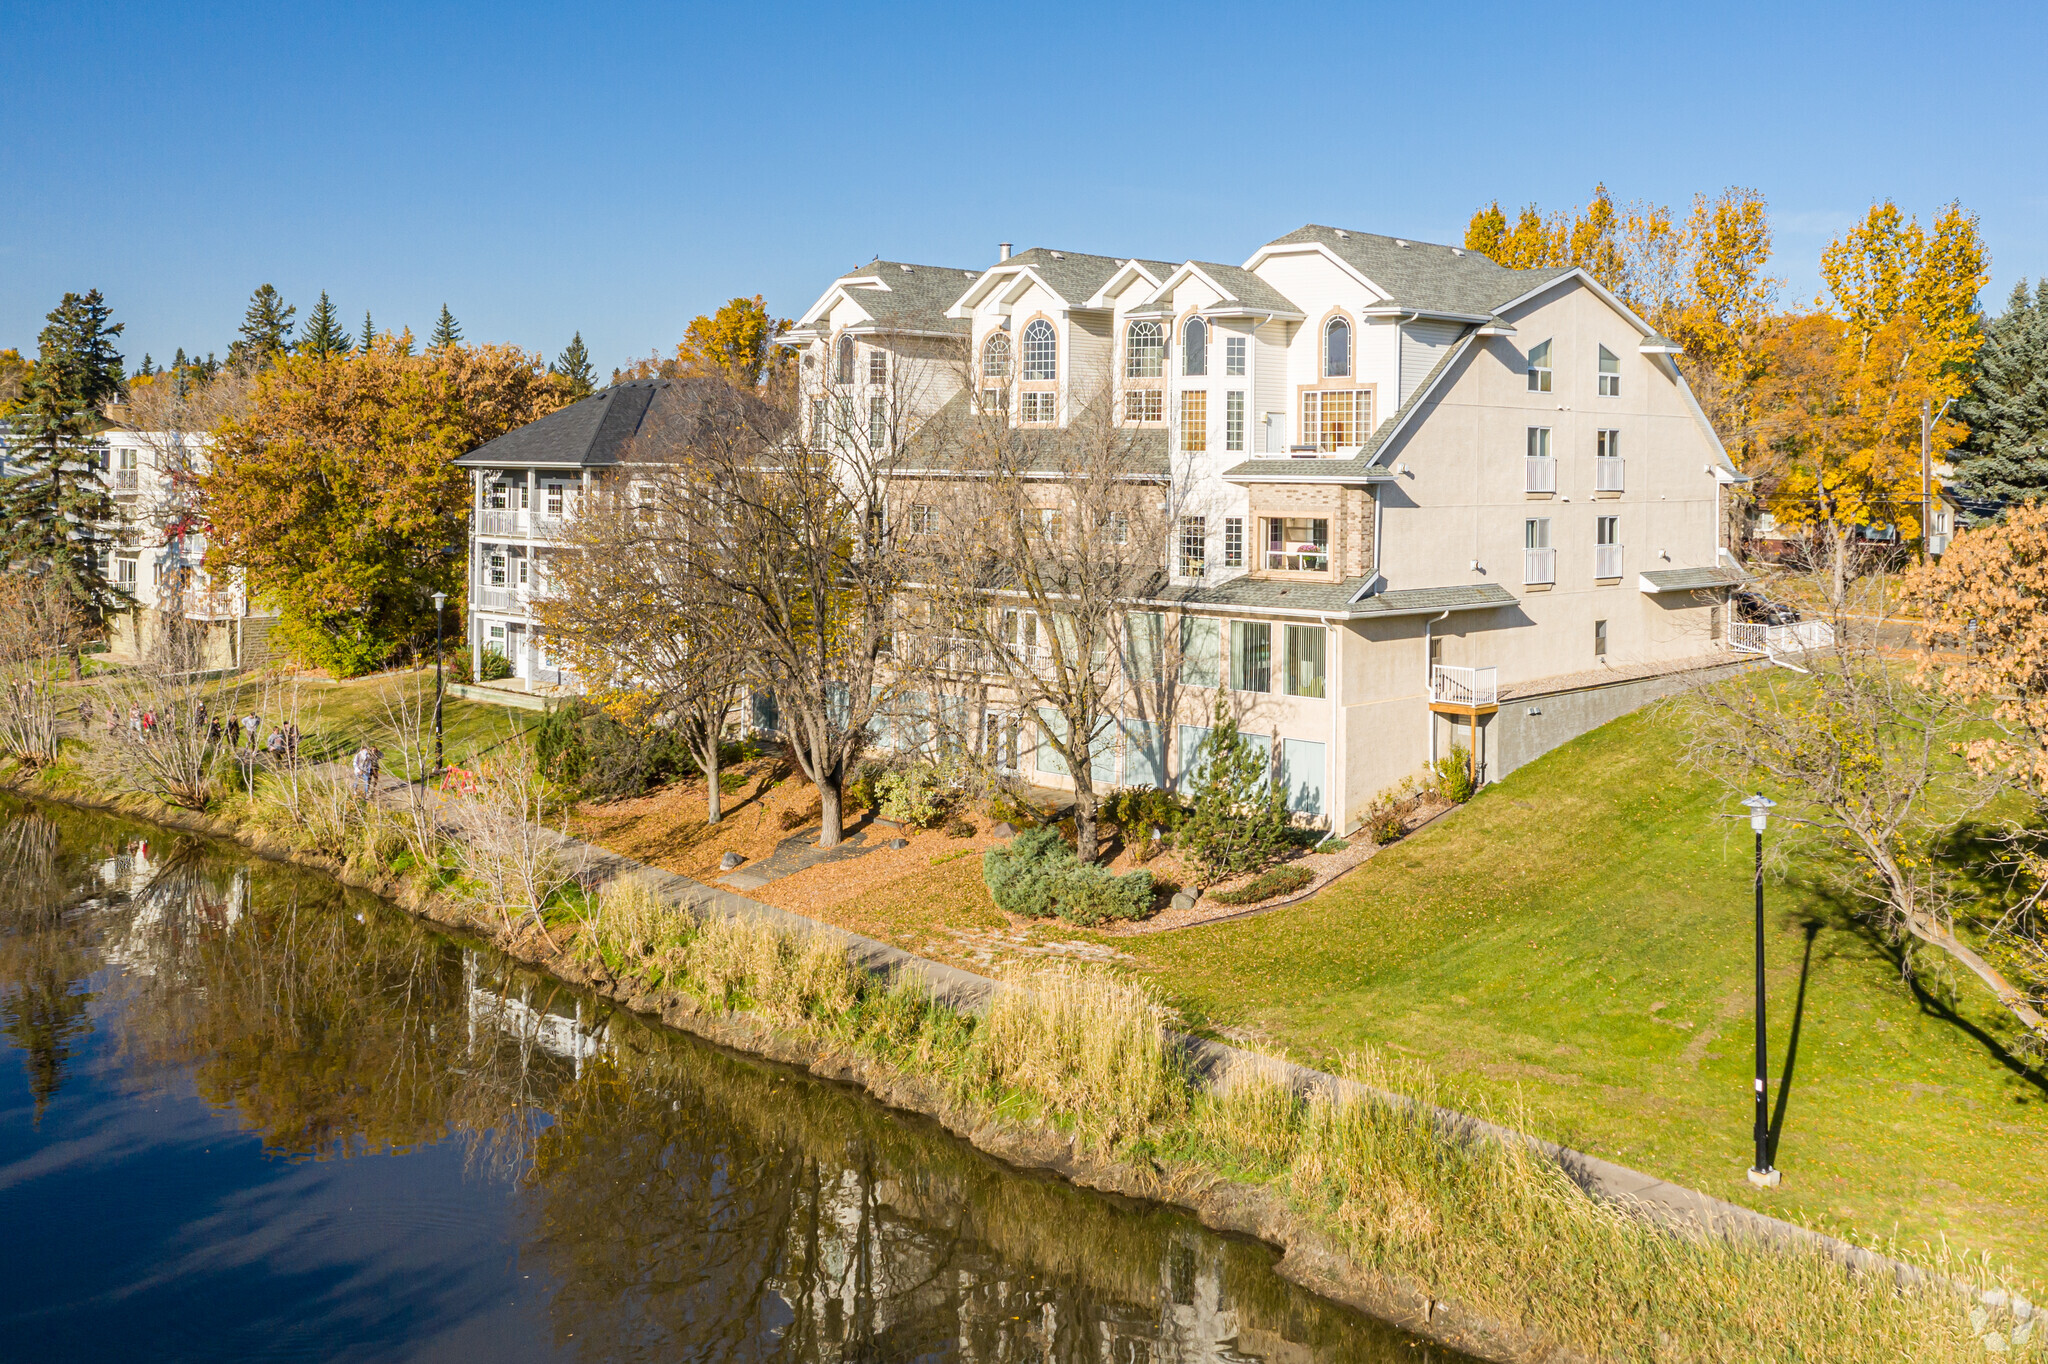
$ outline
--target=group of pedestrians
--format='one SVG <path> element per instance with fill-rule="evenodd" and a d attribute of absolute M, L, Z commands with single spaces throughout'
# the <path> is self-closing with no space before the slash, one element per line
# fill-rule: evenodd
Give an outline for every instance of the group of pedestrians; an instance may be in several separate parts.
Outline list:
<path fill-rule="evenodd" d="M 186 714 L 195 732 L 204 731 L 212 743 L 225 745 L 230 750 L 245 748 L 252 756 L 260 750 L 279 766 L 297 766 L 299 759 L 300 730 L 295 723 L 283 722 L 270 728 L 267 738 L 258 743 L 263 731 L 263 717 L 253 712 L 238 717 L 210 715 L 204 701 L 197 701 Z M 137 704 L 127 707 L 126 719 L 129 736 L 136 741 L 153 740 L 162 728 L 177 724 L 176 706 L 167 706 L 161 717 L 155 708 Z M 352 755 L 351 771 L 364 799 L 373 796 L 383 760 L 382 750 L 367 742 Z M 97 714 L 93 699 L 89 696 L 80 699 L 77 712 L 81 731 L 89 733 Z M 122 712 L 110 703 L 105 707 L 105 733 L 111 738 L 121 732 Z"/>

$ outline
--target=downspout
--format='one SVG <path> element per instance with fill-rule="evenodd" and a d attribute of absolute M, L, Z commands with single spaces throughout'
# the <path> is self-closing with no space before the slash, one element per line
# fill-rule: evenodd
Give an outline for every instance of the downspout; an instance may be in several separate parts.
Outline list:
<path fill-rule="evenodd" d="M 1331 834 L 1335 837 L 1343 837 L 1346 814 L 1343 793 L 1334 779 L 1339 769 L 1339 719 L 1341 715 L 1342 643 L 1343 631 L 1332 627 L 1329 617 L 1319 616 L 1328 640 L 1333 634 L 1337 642 L 1334 652 L 1336 656 L 1328 690 L 1331 709 L 1329 728 L 1329 746 L 1326 752 L 1326 793 L 1335 793 L 1326 797 L 1331 819 Z"/>
<path fill-rule="evenodd" d="M 1433 625 L 1447 619 L 1451 611 L 1447 609 L 1438 616 L 1425 620 L 1424 647 L 1425 681 L 1425 715 L 1427 731 L 1427 749 L 1429 762 L 1433 765 L 1436 760 L 1434 720 L 1434 712 L 1429 709 L 1429 699 L 1433 690 L 1433 674 L 1430 660 Z"/>

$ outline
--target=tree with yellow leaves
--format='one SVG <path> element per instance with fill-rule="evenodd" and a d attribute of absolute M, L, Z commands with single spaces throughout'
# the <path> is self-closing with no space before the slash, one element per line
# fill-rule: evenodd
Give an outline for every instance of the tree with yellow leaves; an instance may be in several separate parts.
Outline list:
<path fill-rule="evenodd" d="M 614 383 L 623 379 L 705 377 L 718 378 L 744 391 L 757 391 L 787 379 L 788 352 L 777 347 L 775 341 L 793 324 L 787 319 L 772 319 L 761 296 L 751 298 L 735 297 L 709 315 L 699 315 L 690 324 L 672 356 L 663 358 L 659 353 L 614 372 Z"/>

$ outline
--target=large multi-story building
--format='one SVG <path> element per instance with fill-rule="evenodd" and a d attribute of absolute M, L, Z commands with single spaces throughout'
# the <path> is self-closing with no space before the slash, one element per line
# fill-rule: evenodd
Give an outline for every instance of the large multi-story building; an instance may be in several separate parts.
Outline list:
<path fill-rule="evenodd" d="M 1674 363 L 1678 350 L 1581 269 L 1509 270 L 1464 249 L 1310 225 L 1259 247 L 1241 265 L 1001 248 L 996 263 L 973 270 L 877 260 L 834 281 L 784 339 L 802 352 L 810 426 L 905 431 L 946 410 L 996 413 L 1013 427 L 1057 430 L 1105 404 L 1153 455 L 1175 509 L 1156 600 L 1131 605 L 1180 618 L 1182 700 L 1175 714 L 1119 727 L 1092 766 L 1098 787 L 1179 781 L 1203 735 L 1217 689 L 1229 689 L 1248 731 L 1264 736 L 1298 814 L 1348 830 L 1376 794 L 1459 745 L 1494 777 L 1711 667 L 1727 664 L 1726 596 L 1740 575 L 1722 540 L 1721 488 L 1741 480 Z M 502 646 L 526 676 L 546 676 L 516 609 L 547 541 L 537 529 L 616 451 L 646 410 L 650 386 L 621 385 L 464 457 L 479 475 L 472 647 Z M 1014 760 L 1027 778 L 1062 786 L 1061 763 L 1027 738 Z"/>

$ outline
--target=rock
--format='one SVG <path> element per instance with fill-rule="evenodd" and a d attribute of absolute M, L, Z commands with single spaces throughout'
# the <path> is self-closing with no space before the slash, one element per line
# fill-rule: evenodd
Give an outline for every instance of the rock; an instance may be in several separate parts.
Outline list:
<path fill-rule="evenodd" d="M 900 837 L 887 840 L 885 846 L 890 849 L 901 849 L 908 846 L 908 840 Z"/>
<path fill-rule="evenodd" d="M 1986 1291 L 1981 1295 L 1980 1300 L 1986 1307 L 1997 1308 L 2005 1306 L 2009 1298 L 2005 1290 L 1995 1288 Z"/>
<path fill-rule="evenodd" d="M 992 826 L 989 831 L 992 836 L 1004 839 L 1013 838 L 1018 832 L 1014 824 L 1004 820 Z"/>
<path fill-rule="evenodd" d="M 1184 890 L 1175 894 L 1170 903 L 1171 909 L 1182 910 L 1193 908 L 1198 903 L 1198 896 L 1191 892 Z"/>
<path fill-rule="evenodd" d="M 2026 1297 L 2015 1295 L 2012 1300 L 2012 1311 L 2017 1320 L 2026 1321 L 2032 1318 L 2034 1310 L 2033 1306 Z"/>
<path fill-rule="evenodd" d="M 745 858 L 736 852 L 728 851 L 722 856 L 719 869 L 729 871 L 743 865 Z"/>

